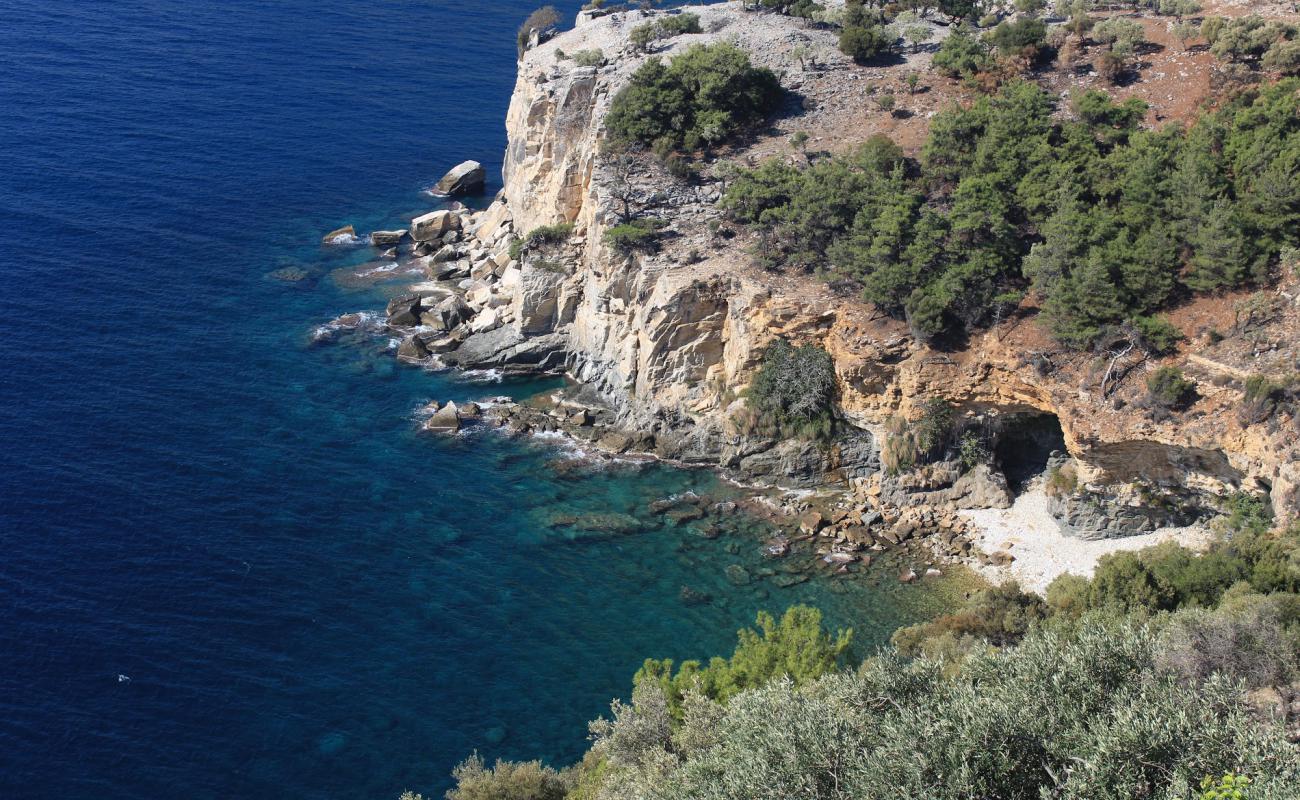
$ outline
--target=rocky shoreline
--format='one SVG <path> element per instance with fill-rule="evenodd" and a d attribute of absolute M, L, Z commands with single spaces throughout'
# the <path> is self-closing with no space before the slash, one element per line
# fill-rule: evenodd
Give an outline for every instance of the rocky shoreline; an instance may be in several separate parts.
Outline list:
<path fill-rule="evenodd" d="M 366 313 L 344 315 L 318 329 L 320 342 L 347 331 L 382 329 L 397 340 L 396 357 L 429 369 L 493 370 L 504 376 L 563 375 L 574 385 L 533 403 L 429 408 L 426 426 L 445 433 L 469 424 L 564 436 L 602 453 L 714 468 L 740 483 L 810 492 L 809 498 L 777 505 L 794 521 L 815 511 L 822 519 L 810 533 L 831 552 L 853 553 L 923 541 L 942 558 L 969 561 L 1010 576 L 1019 552 L 999 546 L 979 512 L 1010 509 L 1017 498 L 1037 492 L 1062 541 L 1121 539 L 1189 530 L 1185 542 L 1219 513 L 1222 499 L 1238 491 L 1266 497 L 1280 521 L 1294 516 L 1300 491 L 1300 453 L 1284 425 L 1240 422 L 1241 389 L 1227 371 L 1233 362 L 1260 364 L 1260 353 L 1230 353 L 1210 336 L 1171 357 L 1197 382 L 1198 404 L 1175 421 L 1150 415 L 1142 402 L 1141 375 L 1157 363 L 1125 363 L 1116 382 L 1094 356 L 1054 349 L 1025 310 L 953 351 L 913 339 L 906 326 L 836 294 L 814 279 L 777 276 L 751 268 L 747 242 L 715 206 L 726 184 L 707 168 L 685 181 L 650 159 L 620 161 L 601 156 L 602 123 L 609 101 L 646 56 L 628 45 L 620 14 L 582 17 L 578 27 L 525 53 L 506 122 L 509 138 L 502 191 L 481 211 L 455 204 L 414 218 L 406 229 L 373 232 L 367 239 L 401 276 L 413 271 L 420 279 L 388 303 L 382 323 Z M 769 344 L 778 338 L 825 349 L 835 364 L 838 415 L 833 437 L 820 440 L 779 436 L 745 425 L 745 392 Z M 942 461 L 910 470 L 887 469 L 882 460 L 894 421 L 916 419 L 935 398 L 950 405 L 961 429 L 981 431 L 987 452 L 978 464 L 949 453 Z M 818 40 L 818 30 L 791 31 L 788 19 L 744 14 L 742 42 L 756 60 L 778 67 L 792 41 Z M 1296 355 L 1286 333 L 1297 325 L 1295 279 L 1284 279 L 1271 327 L 1256 327 L 1246 339 L 1268 342 L 1269 364 Z M 629 205 L 661 221 L 662 248 L 627 254 L 608 246 L 603 234 L 624 219 Z M 733 34 L 740 10 L 721 4 L 701 7 L 706 42 Z M 474 162 L 465 162 L 438 183 L 452 194 L 476 190 Z M 816 93 L 833 86 L 838 67 L 800 75 L 800 91 Z M 607 54 L 604 67 L 578 66 L 558 54 L 598 46 Z M 362 239 L 347 227 L 328 235 L 346 242 Z M 1082 556 L 1064 561 L 1072 571 L 1092 568 Z"/>

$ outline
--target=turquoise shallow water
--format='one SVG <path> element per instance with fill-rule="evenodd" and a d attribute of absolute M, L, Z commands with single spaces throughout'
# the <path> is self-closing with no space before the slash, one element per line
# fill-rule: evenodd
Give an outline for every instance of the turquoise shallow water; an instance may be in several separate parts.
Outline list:
<path fill-rule="evenodd" d="M 68 0 L 13 0 L 0 34 L 0 215 L 7 223 L 0 245 L 0 553 L 0 797 L 154 798 L 181 791 L 194 798 L 390 797 L 407 787 L 438 794 L 452 765 L 469 752 L 570 762 L 584 749 L 585 721 L 604 710 L 645 656 L 690 657 L 725 652 L 756 611 L 805 600 L 825 608 L 832 623 L 855 625 L 866 650 L 902 620 L 933 610 L 931 593 L 892 580 L 731 586 L 723 570 L 735 562 L 760 570 L 761 530 L 733 529 L 712 540 L 647 514 L 647 503 L 677 492 L 726 493 L 712 475 L 651 465 L 574 466 L 554 446 L 483 434 L 441 440 L 419 435 L 413 412 L 427 401 L 546 390 L 548 383 L 473 385 L 395 365 L 381 338 L 310 347 L 310 330 L 341 312 L 381 306 L 384 289 L 348 289 L 329 274 L 373 257 L 369 251 L 320 248 L 320 233 L 350 221 L 362 230 L 399 224 L 434 202 L 420 191 L 460 158 L 477 157 L 499 173 L 504 111 L 513 82 L 513 32 L 532 2 L 476 4 L 405 0 L 384 3 L 137 0 L 92 5 Z M 594 511 L 637 517 L 637 532 L 594 537 L 555 522 Z M 288 285 L 265 274 L 290 264 L 308 269 L 311 279 Z M 703 605 L 682 602 L 683 585 L 713 598 Z"/>

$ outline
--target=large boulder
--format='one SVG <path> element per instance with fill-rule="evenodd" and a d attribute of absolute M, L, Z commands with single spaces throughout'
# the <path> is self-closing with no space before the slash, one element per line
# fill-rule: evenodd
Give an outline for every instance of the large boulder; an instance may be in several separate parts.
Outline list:
<path fill-rule="evenodd" d="M 561 285 L 565 278 L 564 274 L 527 266 L 518 274 L 518 290 L 514 294 L 514 316 L 519 321 L 522 332 L 531 335 L 553 332 L 558 322 L 558 301 Z M 512 274 L 511 283 L 515 280 Z"/>
<path fill-rule="evenodd" d="M 370 241 L 371 245 L 379 247 L 389 247 L 398 245 L 408 233 L 404 228 L 399 230 L 385 230 L 373 231 L 370 235 Z"/>
<path fill-rule="evenodd" d="M 412 220 L 411 229 L 411 236 L 418 242 L 429 242 L 439 238 L 450 231 L 459 230 L 461 223 L 459 215 L 449 210 L 440 210 L 423 215 Z"/>
<path fill-rule="evenodd" d="M 420 324 L 420 318 L 423 301 L 423 297 L 414 294 L 393 298 L 388 304 L 387 309 L 388 324 L 399 327 L 413 327 Z"/>
<path fill-rule="evenodd" d="M 437 184 L 434 190 L 438 193 L 450 196 L 454 196 L 482 191 L 485 184 L 486 172 L 482 165 L 476 161 L 468 160 L 451 169 Z"/>
<path fill-rule="evenodd" d="M 460 418 L 456 404 L 452 402 L 448 402 L 426 420 L 423 426 L 424 430 L 433 432 L 454 433 L 460 429 Z"/>
<path fill-rule="evenodd" d="M 424 324 L 446 331 L 450 331 L 470 319 L 474 315 L 472 310 L 458 295 L 452 295 L 439 303 L 422 315 L 421 320 Z"/>

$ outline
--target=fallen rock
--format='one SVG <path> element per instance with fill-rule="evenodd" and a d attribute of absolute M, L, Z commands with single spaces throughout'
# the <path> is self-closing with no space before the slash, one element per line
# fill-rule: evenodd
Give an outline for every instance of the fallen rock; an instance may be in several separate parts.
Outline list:
<path fill-rule="evenodd" d="M 461 256 L 461 252 L 452 244 L 442 245 L 442 247 L 432 254 L 432 258 L 434 262 L 439 263 L 458 260 Z"/>
<path fill-rule="evenodd" d="M 412 220 L 410 232 L 415 241 L 428 242 L 443 236 L 460 228 L 460 217 L 452 211 L 440 210 L 423 215 Z"/>
<path fill-rule="evenodd" d="M 423 426 L 423 430 L 435 432 L 457 432 L 460 428 L 460 419 L 456 404 L 452 402 L 448 402 L 426 420 Z"/>
<path fill-rule="evenodd" d="M 389 247 L 397 245 L 407 236 L 407 229 L 401 229 L 399 230 L 385 230 L 375 231 L 370 234 L 370 244 L 374 246 L 383 247 Z"/>
<path fill-rule="evenodd" d="M 420 324 L 420 317 L 423 299 L 418 295 L 403 295 L 389 301 L 386 310 L 389 325 L 401 327 L 413 327 Z"/>
<path fill-rule="evenodd" d="M 414 334 L 403 339 L 398 348 L 398 357 L 403 359 L 414 360 L 422 360 L 428 357 L 430 353 L 425 344 L 420 334 Z"/>
<path fill-rule="evenodd" d="M 822 530 L 828 523 L 821 513 L 814 511 L 809 511 L 800 517 L 800 529 L 802 533 L 809 534 L 814 534 Z"/>
<path fill-rule="evenodd" d="M 458 165 L 445 174 L 435 186 L 435 192 L 450 196 L 455 196 L 484 190 L 486 171 L 478 161 L 468 160 Z"/>
<path fill-rule="evenodd" d="M 1000 550 L 995 552 L 988 556 L 988 563 L 994 566 L 1007 566 L 1015 561 L 1015 557 L 1010 553 L 1004 550 Z"/>
<path fill-rule="evenodd" d="M 915 582 L 918 578 L 917 573 L 912 569 L 910 568 L 900 574 L 899 579 L 900 583 L 909 584 Z"/>
<path fill-rule="evenodd" d="M 352 242 L 356 240 L 355 230 L 353 225 L 349 224 L 325 234 L 322 238 L 322 242 L 326 244 L 340 244 Z"/>

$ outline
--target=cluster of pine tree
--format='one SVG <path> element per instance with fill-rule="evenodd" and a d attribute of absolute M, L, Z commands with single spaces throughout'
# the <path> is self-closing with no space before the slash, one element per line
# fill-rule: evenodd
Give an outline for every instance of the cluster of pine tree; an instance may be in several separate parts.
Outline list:
<path fill-rule="evenodd" d="M 908 319 L 919 335 L 983 325 L 1034 290 L 1056 337 L 1068 344 L 1085 347 L 1126 322 L 1149 323 L 1150 315 L 1182 295 L 1267 281 L 1282 249 L 1296 246 L 1300 229 L 1300 81 L 1289 79 L 1239 94 L 1189 127 L 1139 128 L 1147 107 L 1136 99 L 1117 105 L 1104 92 L 1090 91 L 1073 98 L 1070 121 L 1057 120 L 1055 98 L 1031 82 L 1014 82 L 966 107 L 955 107 L 935 117 L 919 160 L 909 160 L 887 138 L 873 138 L 853 156 L 821 159 L 804 170 L 773 160 L 743 174 L 731 184 L 722 203 L 734 219 L 752 225 L 763 238 L 758 250 L 770 268 L 814 268 L 861 283 L 865 299 Z"/>

